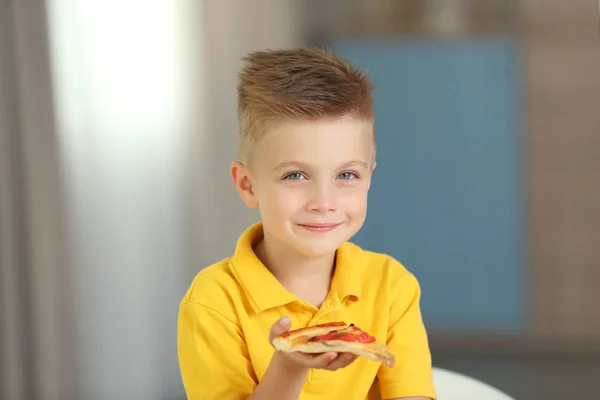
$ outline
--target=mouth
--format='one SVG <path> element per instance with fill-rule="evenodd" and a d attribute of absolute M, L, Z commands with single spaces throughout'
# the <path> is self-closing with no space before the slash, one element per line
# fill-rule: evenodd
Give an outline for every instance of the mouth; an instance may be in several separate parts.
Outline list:
<path fill-rule="evenodd" d="M 342 225 L 342 223 L 313 223 L 309 224 L 299 224 L 297 225 L 309 231 L 314 232 L 320 232 L 322 233 L 331 231 Z"/>

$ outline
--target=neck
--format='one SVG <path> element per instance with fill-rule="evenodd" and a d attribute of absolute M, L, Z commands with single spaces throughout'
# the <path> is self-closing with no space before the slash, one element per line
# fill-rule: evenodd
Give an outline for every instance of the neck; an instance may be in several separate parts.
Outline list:
<path fill-rule="evenodd" d="M 256 255 L 286 289 L 301 298 L 314 304 L 324 300 L 328 292 L 335 265 L 335 252 L 321 257 L 307 257 L 280 243 L 265 232 L 264 238 L 255 248 Z"/>

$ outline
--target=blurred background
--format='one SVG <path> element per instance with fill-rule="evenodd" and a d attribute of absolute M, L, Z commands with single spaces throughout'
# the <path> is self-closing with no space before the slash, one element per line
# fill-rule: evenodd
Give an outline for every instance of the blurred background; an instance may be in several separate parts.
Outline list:
<path fill-rule="evenodd" d="M 430 335 L 434 365 L 477 377 L 520 399 L 600 398 L 596 381 L 600 374 L 600 55 L 597 4 L 587 0 L 177 0 L 2 0 L 0 8 L 0 399 L 184 400 L 176 353 L 177 306 L 194 275 L 202 268 L 232 253 L 237 236 L 259 216 L 245 209 L 229 181 L 228 166 L 236 157 L 236 77 L 242 55 L 252 50 L 315 44 L 329 47 L 370 72 L 374 83 L 378 158 L 367 223 L 354 240 L 360 245 L 395 256 L 420 279 L 423 291 L 422 310 Z"/>

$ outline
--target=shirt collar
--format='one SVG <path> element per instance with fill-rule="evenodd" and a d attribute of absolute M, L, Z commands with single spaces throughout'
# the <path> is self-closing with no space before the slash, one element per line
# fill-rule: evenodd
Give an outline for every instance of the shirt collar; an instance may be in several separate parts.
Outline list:
<path fill-rule="evenodd" d="M 363 270 L 363 264 L 362 249 L 356 245 L 349 242 L 346 242 L 340 246 L 336 254 L 336 266 L 334 276 L 332 282 L 332 289 L 336 291 L 341 301 L 348 297 L 352 297 L 357 301 L 360 297 L 361 279 L 361 274 Z"/>
<path fill-rule="evenodd" d="M 235 252 L 230 261 L 230 268 L 236 279 L 239 282 L 247 296 L 253 309 L 257 313 L 267 309 L 287 304 L 299 300 L 296 296 L 286 290 L 283 286 L 258 258 L 253 250 L 253 246 L 257 244 L 263 237 L 263 232 L 262 223 L 256 223 L 248 228 L 240 237 L 238 240 Z"/>

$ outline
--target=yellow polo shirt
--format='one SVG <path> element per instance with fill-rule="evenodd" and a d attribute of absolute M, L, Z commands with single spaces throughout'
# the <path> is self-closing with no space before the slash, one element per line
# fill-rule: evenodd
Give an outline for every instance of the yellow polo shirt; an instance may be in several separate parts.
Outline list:
<path fill-rule="evenodd" d="M 346 368 L 335 371 L 311 370 L 299 400 L 362 400 L 379 398 L 379 391 L 384 399 L 418 396 L 435 398 L 428 342 L 419 307 L 420 289 L 416 278 L 398 262 L 389 256 L 366 251 L 351 243 L 345 243 L 338 249 L 336 267 L 329 295 L 319 309 L 287 291 L 258 259 L 252 248 L 263 236 L 260 223 L 249 228 L 239 239 L 234 255 L 203 270 L 197 275 L 181 303 L 178 327 L 178 347 L 180 368 L 188 400 L 224 400 L 245 399 L 252 393 L 265 373 L 274 351 L 268 339 L 271 325 L 285 314 L 292 318 L 292 329 L 328 322 L 341 321 L 353 323 L 386 344 L 396 356 L 396 366 L 391 368 L 362 357 Z"/>

